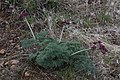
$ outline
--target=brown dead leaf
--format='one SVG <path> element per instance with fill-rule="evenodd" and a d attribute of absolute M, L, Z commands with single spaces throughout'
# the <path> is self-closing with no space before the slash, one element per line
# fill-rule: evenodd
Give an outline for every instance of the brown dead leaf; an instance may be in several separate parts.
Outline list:
<path fill-rule="evenodd" d="M 16 65 L 20 62 L 17 60 L 12 60 L 5 62 L 4 65 Z"/>
<path fill-rule="evenodd" d="M 14 46 L 18 49 L 21 49 L 20 45 L 18 45 Z"/>
<path fill-rule="evenodd" d="M 1 55 L 5 54 L 5 49 L 1 49 L 0 52 Z"/>
<path fill-rule="evenodd" d="M 16 69 L 16 65 L 11 65 L 10 68 L 11 70 L 15 70 Z"/>
<path fill-rule="evenodd" d="M 19 63 L 19 60 L 12 60 L 9 62 L 13 65 L 15 65 Z"/>
<path fill-rule="evenodd" d="M 16 44 L 15 43 L 11 43 L 12 46 Z"/>
<path fill-rule="evenodd" d="M 3 64 L 6 66 L 10 64 L 10 61 L 8 61 Z"/>
<path fill-rule="evenodd" d="M 3 67 L 4 65 L 4 61 L 0 62 L 0 67 Z"/>

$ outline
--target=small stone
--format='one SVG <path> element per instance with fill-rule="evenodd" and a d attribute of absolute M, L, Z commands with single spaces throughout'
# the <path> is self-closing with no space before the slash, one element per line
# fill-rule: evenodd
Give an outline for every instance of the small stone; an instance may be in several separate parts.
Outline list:
<path fill-rule="evenodd" d="M 25 77 L 30 77 L 31 76 L 30 72 L 26 71 L 24 74 Z"/>
<path fill-rule="evenodd" d="M 5 49 L 1 49 L 0 52 L 1 55 L 5 54 Z"/>
<path fill-rule="evenodd" d="M 120 10 L 117 10 L 116 12 L 119 16 L 120 14 Z"/>

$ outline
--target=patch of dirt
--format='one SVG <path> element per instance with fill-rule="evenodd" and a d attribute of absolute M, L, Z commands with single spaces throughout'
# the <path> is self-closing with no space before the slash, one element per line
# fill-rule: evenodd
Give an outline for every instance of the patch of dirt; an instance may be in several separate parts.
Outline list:
<path fill-rule="evenodd" d="M 16 25 L 14 22 L 14 24 L 9 21 L 11 20 L 5 20 L 4 17 L 6 16 L 2 15 L 4 13 L 1 13 L 0 16 L 0 80 L 61 80 L 60 78 L 50 72 L 46 70 L 43 70 L 39 68 L 36 66 L 32 67 L 34 66 L 30 65 L 27 58 L 28 58 L 28 53 L 23 48 L 22 50 L 21 44 L 22 43 L 20 43 L 22 39 L 26 36 L 26 30 L 28 30 L 23 27 L 27 27 L 26 25 L 22 24 Z"/>

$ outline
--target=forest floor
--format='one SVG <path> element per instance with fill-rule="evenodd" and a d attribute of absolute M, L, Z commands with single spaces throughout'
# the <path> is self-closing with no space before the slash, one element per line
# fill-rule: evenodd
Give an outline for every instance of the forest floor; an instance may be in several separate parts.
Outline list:
<path fill-rule="evenodd" d="M 23 49 L 22 49 L 21 45 L 21 41 L 26 35 L 26 30 L 23 28 L 28 26 L 23 24 L 18 25 L 14 23 L 13 22 L 13 27 L 11 22 L 9 25 L 9 20 L 6 20 L 8 17 L 1 12 L 0 19 L 0 80 L 60 80 L 57 76 L 50 73 L 50 71 L 45 71 L 36 66 L 31 66 L 28 61 L 28 53 Z M 14 26 L 15 24 L 15 28 Z"/>
<path fill-rule="evenodd" d="M 71 16 L 74 19 L 68 19 L 68 22 L 63 22 L 66 23 L 61 25 L 65 25 L 69 26 L 68 33 L 67 31 L 63 33 L 63 38 L 66 39 L 76 39 L 83 41 L 83 46 L 88 47 L 90 46 L 92 42 L 97 41 L 102 41 L 108 50 L 108 52 L 104 54 L 99 51 L 90 52 L 90 56 L 94 63 L 96 67 L 98 72 L 94 80 L 120 80 L 120 1 L 118 0 L 118 3 L 117 0 L 114 4 L 114 0 L 113 2 L 105 3 L 107 4 L 111 4 L 111 6 L 106 6 L 102 7 L 100 6 L 96 6 L 94 10 L 92 10 L 94 6 L 91 6 L 93 4 L 87 4 L 91 7 L 87 7 L 88 16 L 86 17 L 81 17 L 83 18 L 79 20 L 78 13 L 75 14 L 77 15 Z M 31 34 L 29 30 L 28 24 L 21 20 L 18 20 L 18 17 L 13 17 L 13 15 L 9 15 L 5 13 L 5 12 L 1 10 L 0 13 L 0 80 L 63 80 L 62 78 L 52 73 L 51 71 L 47 70 L 41 69 L 37 66 L 31 64 L 28 60 L 28 56 L 29 54 L 27 50 L 22 48 L 21 43 L 22 40 L 26 37 L 31 35 Z M 47 29 L 49 28 L 45 25 L 49 26 L 49 21 L 46 25 L 46 20 L 41 21 L 37 20 L 34 27 L 32 27 L 34 32 L 36 33 Z M 81 11 L 80 17 L 87 13 L 83 10 L 86 10 L 86 7 L 80 3 L 74 2 L 70 2 L 69 5 L 73 4 L 71 10 Z M 96 12 L 102 12 L 106 10 L 109 10 L 105 12 L 107 13 L 108 12 L 111 17 L 107 16 L 106 17 L 104 13 L 101 17 L 100 20 L 96 20 L 99 14 L 99 13 Z M 54 32 L 57 39 L 61 32 L 61 27 L 57 27 L 55 30 L 53 27 L 53 32 Z M 74 4 L 81 5 L 79 6 L 75 6 Z M 77 23 L 77 21 L 80 21 L 80 22 L 81 23 Z M 85 18 L 88 18 L 89 16 L 90 20 Z M 93 22 L 89 21 L 93 19 Z M 82 20 L 84 20 L 82 24 Z M 116 4 L 117 5 L 112 5 L 115 4 Z M 51 15 L 54 16 L 54 15 L 55 14 Z M 38 27 L 41 26 L 43 27 Z"/>

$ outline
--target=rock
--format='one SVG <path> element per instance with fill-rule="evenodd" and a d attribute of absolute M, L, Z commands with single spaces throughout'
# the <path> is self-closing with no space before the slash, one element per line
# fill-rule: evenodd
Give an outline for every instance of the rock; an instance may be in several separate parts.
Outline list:
<path fill-rule="evenodd" d="M 30 77 L 31 75 L 29 71 L 26 71 L 24 74 L 25 77 Z"/>
<path fill-rule="evenodd" d="M 1 55 L 4 55 L 5 53 L 5 49 L 1 49 L 0 52 Z"/>

